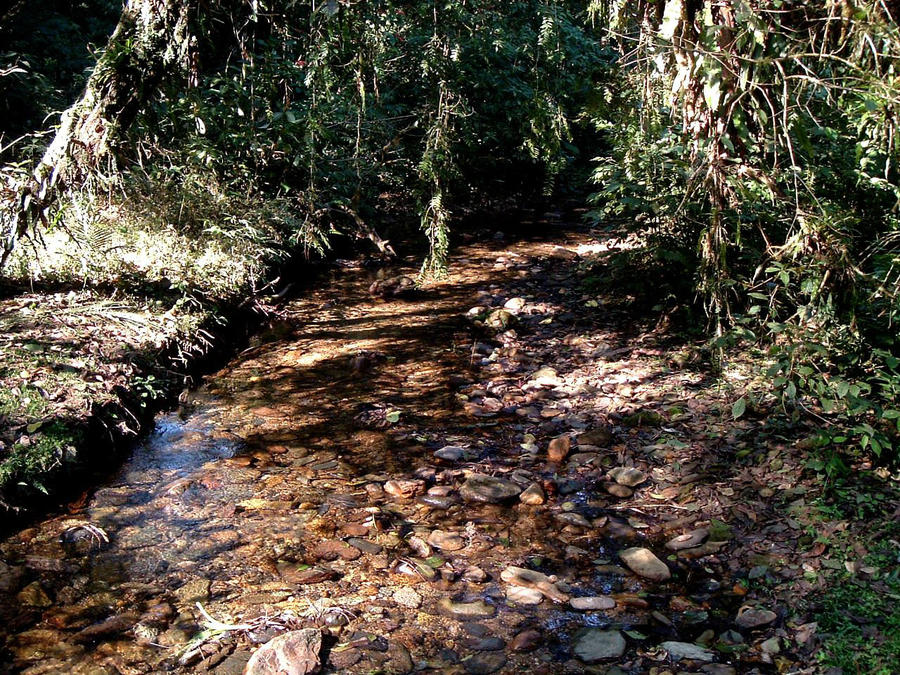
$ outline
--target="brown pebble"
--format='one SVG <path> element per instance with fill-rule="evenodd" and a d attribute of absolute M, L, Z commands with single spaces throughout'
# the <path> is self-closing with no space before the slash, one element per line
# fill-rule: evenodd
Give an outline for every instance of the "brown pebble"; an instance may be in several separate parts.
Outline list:
<path fill-rule="evenodd" d="M 567 455 L 571 448 L 571 438 L 567 435 L 561 435 L 551 440 L 548 447 L 548 459 L 553 462 L 561 462 Z"/>
<path fill-rule="evenodd" d="M 542 635 L 538 630 L 532 629 L 526 629 L 515 636 L 510 643 L 509 649 L 514 652 L 526 652 L 531 651 L 538 647 L 542 641 Z"/>

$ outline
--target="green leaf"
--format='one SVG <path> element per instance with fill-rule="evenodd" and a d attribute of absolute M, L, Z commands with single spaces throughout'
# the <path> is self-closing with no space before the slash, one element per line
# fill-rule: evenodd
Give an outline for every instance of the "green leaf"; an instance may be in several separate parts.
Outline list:
<path fill-rule="evenodd" d="M 397 423 L 399 420 L 401 415 L 400 411 L 396 410 L 391 410 L 386 414 L 385 419 L 390 423 Z"/>
<path fill-rule="evenodd" d="M 747 405 L 746 399 L 743 396 L 732 405 L 732 415 L 735 420 L 741 417 L 745 413 Z"/>

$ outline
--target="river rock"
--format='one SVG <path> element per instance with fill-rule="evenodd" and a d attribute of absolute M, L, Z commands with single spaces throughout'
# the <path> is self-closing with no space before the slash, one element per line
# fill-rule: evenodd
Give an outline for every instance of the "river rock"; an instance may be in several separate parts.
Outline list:
<path fill-rule="evenodd" d="M 460 489 L 460 494 L 464 501 L 486 503 L 499 503 L 516 497 L 521 493 L 522 489 L 514 483 L 510 481 L 481 474 L 471 474 Z"/>
<path fill-rule="evenodd" d="M 545 503 L 546 499 L 543 489 L 537 482 L 532 482 L 519 496 L 519 498 L 522 503 L 529 505 L 540 505 Z"/>
<path fill-rule="evenodd" d="M 660 646 L 667 651 L 670 658 L 676 660 L 686 659 L 707 662 L 713 661 L 713 653 L 709 650 L 696 644 L 673 641 L 662 642 Z"/>
<path fill-rule="evenodd" d="M 364 553 L 372 555 L 377 555 L 383 550 L 382 546 L 373 542 L 359 538 L 349 538 L 347 543 Z"/>
<path fill-rule="evenodd" d="M 738 615 L 735 620 L 736 625 L 744 629 L 751 629 L 760 627 L 774 622 L 777 618 L 776 613 L 768 609 L 756 608 L 744 608 Z"/>
<path fill-rule="evenodd" d="M 525 605 L 535 605 L 539 604 L 543 601 L 544 595 L 539 590 L 535 589 L 517 586 L 512 586 L 507 589 L 506 597 L 508 601 L 516 604 Z"/>
<path fill-rule="evenodd" d="M 626 647 L 626 641 L 619 631 L 615 630 L 606 631 L 598 629 L 588 629 L 576 639 L 573 649 L 575 656 L 583 662 L 590 664 L 609 659 L 619 658 L 624 654 Z"/>
<path fill-rule="evenodd" d="M 319 630 L 310 628 L 286 633 L 271 640 L 257 650 L 250 659 L 245 668 L 244 675 L 305 675 L 318 672 L 320 664 L 319 654 L 322 644 L 322 636 Z"/>
<path fill-rule="evenodd" d="M 562 383 L 561 382 L 555 369 L 548 367 L 541 368 L 531 375 L 530 382 L 540 386 L 555 387 Z"/>
<path fill-rule="evenodd" d="M 501 574 L 501 579 L 511 585 L 536 590 L 552 601 L 559 603 L 569 602 L 569 597 L 555 586 L 555 579 L 536 571 L 509 565 Z"/>
<path fill-rule="evenodd" d="M 629 488 L 634 487 L 644 482 L 647 478 L 646 474 L 638 469 L 631 467 L 616 467 L 609 471 L 608 476 L 618 484 Z"/>
<path fill-rule="evenodd" d="M 311 548 L 309 552 L 311 556 L 319 560 L 333 561 L 340 559 L 350 561 L 358 559 L 361 555 L 361 551 L 350 544 L 340 541 L 322 541 Z"/>
<path fill-rule="evenodd" d="M 592 597 L 583 597 L 571 598 L 570 603 L 573 609 L 580 610 L 604 610 L 613 609 L 617 604 L 613 598 L 606 596 L 594 596 Z"/>
<path fill-rule="evenodd" d="M 425 493 L 425 482 L 421 480 L 407 479 L 400 479 L 398 480 L 389 480 L 384 485 L 384 491 L 395 497 L 404 498 L 410 498 Z"/>
<path fill-rule="evenodd" d="M 438 607 L 439 611 L 444 614 L 460 620 L 472 620 L 492 618 L 496 613 L 496 607 L 488 604 L 482 600 L 478 600 L 473 602 L 455 602 L 447 598 L 440 600 Z"/>
<path fill-rule="evenodd" d="M 465 547 L 466 543 L 463 537 L 455 533 L 438 530 L 433 530 L 428 537 L 428 544 L 439 549 L 446 551 L 456 551 Z"/>
<path fill-rule="evenodd" d="M 501 652 L 481 652 L 463 661 L 463 665 L 467 673 L 474 675 L 487 675 L 498 671 L 506 665 L 507 661 L 506 656 Z"/>
<path fill-rule="evenodd" d="M 665 544 L 666 548 L 675 551 L 697 547 L 708 537 L 710 531 L 706 528 L 699 528 L 688 533 L 680 535 L 672 539 Z"/>
<path fill-rule="evenodd" d="M 619 552 L 620 557 L 626 565 L 637 575 L 656 581 L 663 581 L 668 580 L 671 576 L 671 572 L 666 564 L 654 555 L 649 549 L 638 547 L 633 547 Z"/>
<path fill-rule="evenodd" d="M 543 636 L 538 630 L 532 629 L 526 629 L 515 635 L 509 645 L 510 651 L 517 652 L 527 652 L 536 649 L 543 642 Z"/>
<path fill-rule="evenodd" d="M 185 605 L 191 605 L 196 602 L 204 602 L 209 598 L 210 588 L 210 581 L 207 579 L 198 578 L 189 581 L 174 591 L 174 595 L 180 604 Z"/>
<path fill-rule="evenodd" d="M 16 596 L 19 603 L 25 606 L 42 608 L 51 606 L 53 603 L 39 582 L 35 581 L 24 587 Z"/>
<path fill-rule="evenodd" d="M 20 587 L 21 581 L 24 575 L 24 569 L 18 566 L 14 567 L 0 561 L 0 593 L 13 593 Z"/>
<path fill-rule="evenodd" d="M 456 462 L 462 460 L 465 455 L 465 449 L 458 446 L 446 446 L 434 452 L 434 456 L 439 459 L 450 462 Z"/>
<path fill-rule="evenodd" d="M 520 311 L 525 307 L 526 301 L 524 298 L 518 297 L 514 297 L 507 300 L 504 304 L 504 309 L 511 311 Z"/>
<path fill-rule="evenodd" d="M 609 494 L 618 498 L 630 498 L 633 494 L 632 489 L 623 485 L 616 483 L 609 483 L 604 487 Z"/>
<path fill-rule="evenodd" d="M 551 440 L 548 447 L 548 459 L 552 462 L 561 462 L 568 454 L 571 448 L 571 438 L 567 435 L 561 435 Z"/>

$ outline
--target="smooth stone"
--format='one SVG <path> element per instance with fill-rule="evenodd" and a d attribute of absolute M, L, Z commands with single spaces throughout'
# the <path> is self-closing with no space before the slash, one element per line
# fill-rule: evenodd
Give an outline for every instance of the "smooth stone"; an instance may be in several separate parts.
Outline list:
<path fill-rule="evenodd" d="M 522 492 L 522 488 L 510 481 L 481 474 L 471 474 L 460 489 L 460 495 L 465 501 L 485 503 L 499 503 L 516 497 Z"/>
<path fill-rule="evenodd" d="M 617 605 L 613 598 L 606 596 L 593 596 L 591 597 L 583 597 L 571 598 L 570 605 L 577 610 L 605 610 L 612 609 Z"/>
<path fill-rule="evenodd" d="M 554 387 L 560 384 L 560 380 L 557 372 L 555 369 L 548 367 L 543 367 L 533 373 L 530 378 L 530 382 L 540 386 L 545 386 Z"/>
<path fill-rule="evenodd" d="M 630 498 L 633 494 L 633 489 L 617 483 L 612 483 L 610 484 L 606 484 L 605 489 L 607 493 L 618 498 Z"/>
<path fill-rule="evenodd" d="M 565 524 L 585 529 L 590 529 L 593 527 L 590 521 L 589 521 L 583 516 L 579 514 L 570 512 L 555 514 L 555 519 Z"/>
<path fill-rule="evenodd" d="M 440 530 L 434 530 L 429 535 L 427 540 L 430 545 L 445 551 L 456 551 L 466 547 L 466 541 L 460 535 L 453 533 Z"/>
<path fill-rule="evenodd" d="M 503 650 L 506 646 L 505 641 L 497 637 L 483 637 L 483 638 L 465 642 L 466 646 L 474 651 L 480 651 L 487 652 Z"/>
<path fill-rule="evenodd" d="M 447 510 L 459 503 L 459 500 L 453 496 L 429 495 L 425 495 L 418 498 L 419 502 L 438 510 Z"/>
<path fill-rule="evenodd" d="M 654 555 L 649 549 L 638 547 L 633 547 L 619 552 L 620 557 L 626 565 L 630 569 L 637 575 L 659 582 L 667 580 L 671 577 L 671 572 L 666 564 Z"/>
<path fill-rule="evenodd" d="M 407 586 L 399 588 L 395 591 L 392 597 L 397 604 L 410 608 L 417 608 L 421 606 L 422 602 L 422 597 L 412 588 Z"/>
<path fill-rule="evenodd" d="M 523 605 L 536 605 L 541 603 L 544 597 L 543 593 L 536 589 L 529 588 L 518 586 L 512 586 L 506 590 L 507 601 Z"/>
<path fill-rule="evenodd" d="M 526 299 L 519 297 L 513 297 L 506 301 L 503 306 L 505 310 L 514 311 L 519 311 L 523 309 L 526 303 Z"/>
<path fill-rule="evenodd" d="M 244 675 L 305 675 L 316 672 L 320 665 L 319 655 L 322 644 L 322 635 L 319 630 L 308 628 L 279 635 L 260 647 L 251 657 L 244 671 Z"/>
<path fill-rule="evenodd" d="M 487 675 L 496 672 L 505 666 L 507 662 L 506 656 L 501 652 L 484 652 L 476 654 L 461 663 L 469 675 Z"/>
<path fill-rule="evenodd" d="M 770 624 L 777 619 L 777 614 L 771 610 L 756 608 L 749 608 L 739 613 L 735 620 L 736 625 L 745 629 L 751 629 Z"/>
<path fill-rule="evenodd" d="M 410 498 L 421 494 L 425 492 L 425 482 L 421 480 L 403 479 L 398 480 L 390 480 L 385 483 L 383 487 L 385 492 L 395 497 L 404 498 Z"/>
<path fill-rule="evenodd" d="M 434 456 L 439 459 L 446 461 L 454 462 L 462 460 L 465 454 L 465 449 L 458 446 L 446 446 L 434 452 Z"/>
<path fill-rule="evenodd" d="M 545 503 L 546 499 L 544 492 L 540 484 L 533 482 L 519 495 L 519 498 L 522 503 L 529 505 L 540 505 Z"/>
<path fill-rule="evenodd" d="M 638 469 L 631 467 L 617 467 L 607 472 L 610 478 L 620 485 L 631 488 L 636 486 L 647 480 L 646 474 Z"/>
<path fill-rule="evenodd" d="M 626 641 L 620 632 L 616 630 L 605 631 L 600 629 L 588 629 L 576 639 L 573 649 L 575 656 L 582 661 L 589 664 L 609 659 L 620 658 L 626 650 Z"/>
<path fill-rule="evenodd" d="M 551 440 L 548 446 L 548 459 L 553 462 L 561 462 L 568 454 L 571 448 L 571 440 L 569 435 L 561 435 Z"/>
<path fill-rule="evenodd" d="M 564 603 L 569 601 L 569 596 L 562 592 L 554 585 L 555 579 L 536 571 L 514 566 L 509 566 L 501 572 L 501 579 L 513 586 L 517 586 L 538 591 L 551 600 L 558 603 Z"/>
<path fill-rule="evenodd" d="M 538 630 L 532 629 L 527 629 L 516 634 L 510 643 L 509 647 L 510 651 L 517 652 L 527 652 L 536 649 L 543 642 L 543 636 Z"/>
<path fill-rule="evenodd" d="M 454 618 L 463 620 L 482 619 L 492 618 L 496 613 L 496 607 L 488 604 L 482 600 L 478 600 L 473 602 L 454 602 L 446 597 L 438 603 L 438 608 L 441 612 Z"/>
<path fill-rule="evenodd" d="M 382 546 L 364 539 L 356 538 L 350 538 L 346 542 L 364 553 L 372 555 L 376 555 L 383 550 Z"/>
<path fill-rule="evenodd" d="M 472 565 L 467 567 L 464 571 L 462 577 L 463 580 L 473 583 L 482 583 L 487 580 L 488 576 L 486 572 L 477 566 Z"/>
<path fill-rule="evenodd" d="M 675 641 L 662 642 L 660 646 L 668 652 L 669 657 L 675 660 L 687 659 L 692 660 L 708 662 L 712 661 L 714 657 L 711 651 L 701 646 L 695 644 Z"/>
<path fill-rule="evenodd" d="M 672 539 L 665 544 L 666 548 L 675 551 L 697 547 L 708 537 L 710 531 L 706 528 L 699 528 L 688 533 L 680 535 Z"/>

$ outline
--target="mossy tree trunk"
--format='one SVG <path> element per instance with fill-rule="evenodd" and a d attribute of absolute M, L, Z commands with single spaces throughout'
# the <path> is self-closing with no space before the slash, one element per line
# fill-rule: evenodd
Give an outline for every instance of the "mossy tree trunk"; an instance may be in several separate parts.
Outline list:
<path fill-rule="evenodd" d="M 5 264 L 17 241 L 41 224 L 47 225 L 67 192 L 91 188 L 92 184 L 113 169 L 113 150 L 117 141 L 132 123 L 143 105 L 166 77 L 188 68 L 191 41 L 189 27 L 197 0 L 127 0 L 120 19 L 77 102 L 64 112 L 56 135 L 32 173 L 23 179 L 0 186 L 0 223 L 3 239 L 0 267 Z"/>

